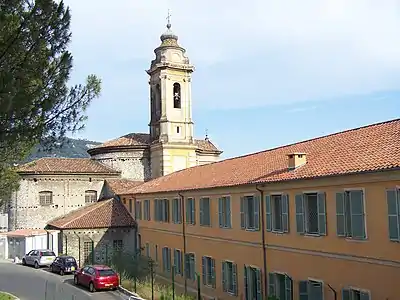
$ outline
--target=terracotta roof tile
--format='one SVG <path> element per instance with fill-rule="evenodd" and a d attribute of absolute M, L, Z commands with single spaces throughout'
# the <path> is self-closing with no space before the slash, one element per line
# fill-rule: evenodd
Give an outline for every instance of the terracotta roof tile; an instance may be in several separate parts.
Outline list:
<path fill-rule="evenodd" d="M 78 174 L 93 174 L 97 173 L 106 174 L 119 174 L 120 172 L 116 171 L 101 163 L 92 159 L 86 158 L 40 158 L 40 159 L 27 163 L 17 167 L 17 171 L 20 173 L 47 174 L 61 174 L 65 173 Z"/>
<path fill-rule="evenodd" d="M 113 148 L 126 148 L 133 147 L 131 148 L 140 147 L 140 148 L 150 146 L 150 135 L 146 133 L 130 133 L 116 139 L 111 140 L 104 143 L 96 146 L 88 150 L 88 153 L 95 153 L 104 148 L 108 149 Z M 211 141 L 207 139 L 208 140 L 195 140 L 194 143 L 201 151 L 222 153 Z"/>
<path fill-rule="evenodd" d="M 52 220 L 47 224 L 53 228 L 62 229 L 81 229 L 102 228 L 125 227 L 129 227 L 136 226 L 136 223 L 125 207 L 119 200 L 113 199 L 108 199 L 91 204 L 58 218 Z"/>
<path fill-rule="evenodd" d="M 350 130 L 289 145 L 248 155 L 225 160 L 218 162 L 186 169 L 152 180 L 130 190 L 132 194 L 165 192 L 170 191 L 179 191 L 268 182 L 275 182 L 338 175 L 393 169 L 400 168 L 400 119 L 394 120 Z M 308 161 L 305 165 L 294 170 L 289 170 L 287 155 L 295 152 L 306 153 Z"/>
<path fill-rule="evenodd" d="M 43 235 L 47 235 L 48 232 L 56 232 L 53 230 L 35 229 L 18 229 L 18 230 L 6 232 L 5 234 L 6 236 L 15 237 L 26 237 Z"/>
<path fill-rule="evenodd" d="M 124 194 L 131 189 L 140 185 L 144 183 L 143 181 L 135 181 L 127 179 L 112 179 L 110 180 L 106 180 L 107 185 L 108 185 L 113 192 L 117 195 Z"/>

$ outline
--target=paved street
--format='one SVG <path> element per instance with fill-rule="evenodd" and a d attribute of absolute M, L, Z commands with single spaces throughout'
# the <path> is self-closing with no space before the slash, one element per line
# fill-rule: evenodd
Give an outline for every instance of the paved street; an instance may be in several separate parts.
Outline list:
<path fill-rule="evenodd" d="M 87 300 L 91 299 L 102 300 L 121 300 L 128 299 L 127 297 L 123 296 L 117 291 L 114 292 L 110 291 L 91 293 L 85 288 L 76 287 L 73 283 L 73 276 L 71 275 L 60 276 L 57 274 L 53 274 L 44 269 L 37 270 L 33 268 L 20 265 L 16 265 L 8 262 L 0 262 L 0 290 L 14 294 L 22 300 Z"/>

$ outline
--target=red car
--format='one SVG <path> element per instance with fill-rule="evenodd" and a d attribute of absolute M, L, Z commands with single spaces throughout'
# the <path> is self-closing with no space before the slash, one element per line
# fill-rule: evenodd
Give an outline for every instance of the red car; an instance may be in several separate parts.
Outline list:
<path fill-rule="evenodd" d="M 107 289 L 112 289 L 114 290 L 118 288 L 119 284 L 119 277 L 117 273 L 109 267 L 104 265 L 88 265 L 77 271 L 74 276 L 74 281 L 75 285 L 80 285 L 88 287 L 90 292 L 95 292 L 96 290 Z"/>

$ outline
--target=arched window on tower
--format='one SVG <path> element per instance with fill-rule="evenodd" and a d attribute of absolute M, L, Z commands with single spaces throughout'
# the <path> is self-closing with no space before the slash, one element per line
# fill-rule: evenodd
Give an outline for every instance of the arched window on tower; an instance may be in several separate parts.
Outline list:
<path fill-rule="evenodd" d="M 174 83 L 173 86 L 173 92 L 174 104 L 174 108 L 181 108 L 181 87 L 179 83 Z"/>

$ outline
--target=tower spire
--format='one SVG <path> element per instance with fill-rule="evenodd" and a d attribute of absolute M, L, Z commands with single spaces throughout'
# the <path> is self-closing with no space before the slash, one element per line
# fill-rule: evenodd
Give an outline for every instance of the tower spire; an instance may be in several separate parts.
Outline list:
<path fill-rule="evenodd" d="M 170 29 L 171 27 L 171 21 L 170 23 L 171 19 L 170 9 L 168 9 L 168 12 L 166 20 L 167 18 L 167 26 L 166 24 L 167 29 Z"/>

